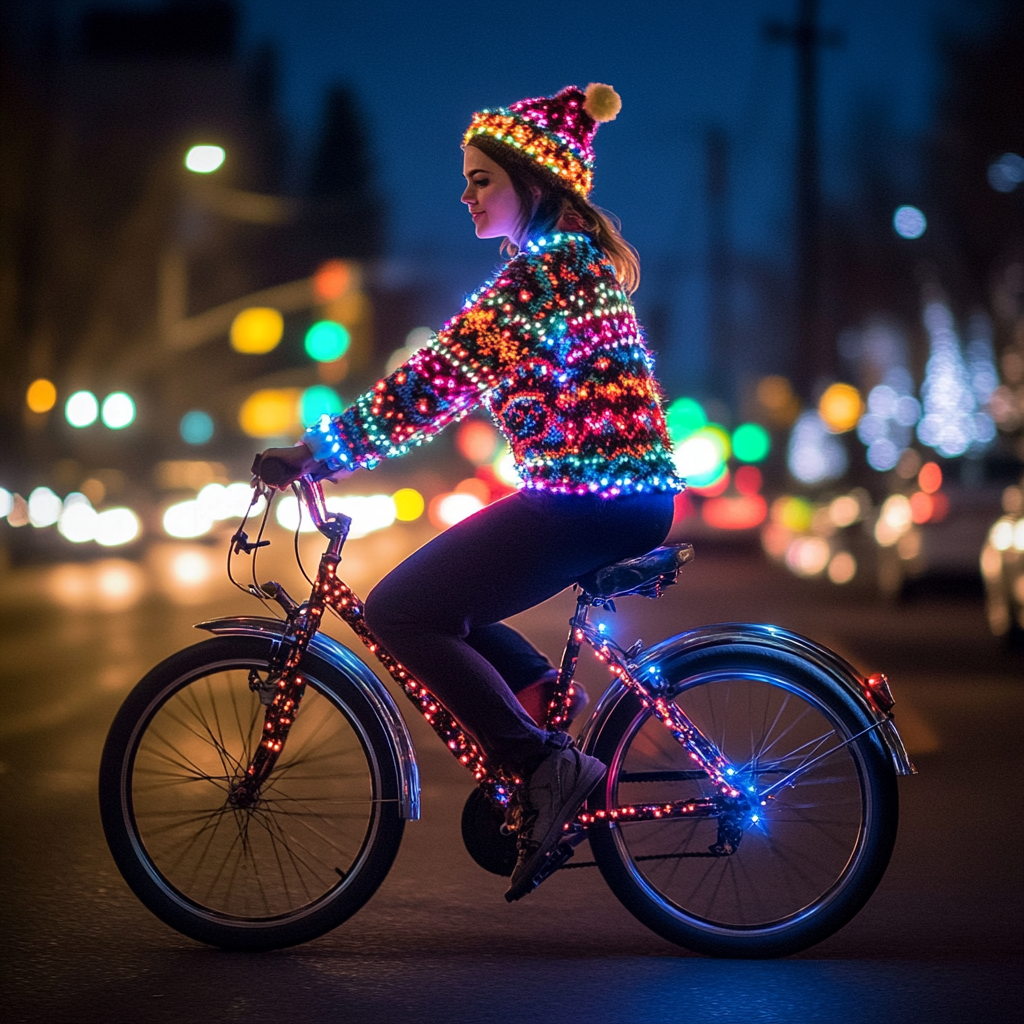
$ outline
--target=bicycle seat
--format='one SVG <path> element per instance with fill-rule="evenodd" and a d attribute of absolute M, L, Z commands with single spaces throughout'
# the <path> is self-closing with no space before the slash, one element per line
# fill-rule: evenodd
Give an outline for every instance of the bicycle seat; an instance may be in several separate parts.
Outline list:
<path fill-rule="evenodd" d="M 694 557 L 694 550 L 691 544 L 674 544 L 660 547 L 644 555 L 609 564 L 583 576 L 576 582 L 591 597 L 605 600 L 628 595 L 638 595 L 653 598 L 659 597 L 664 587 L 675 583 L 679 569 Z"/>

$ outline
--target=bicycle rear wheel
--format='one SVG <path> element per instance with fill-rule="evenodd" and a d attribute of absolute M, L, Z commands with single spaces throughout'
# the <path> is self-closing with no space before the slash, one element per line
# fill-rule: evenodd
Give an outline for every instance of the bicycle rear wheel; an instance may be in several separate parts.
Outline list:
<path fill-rule="evenodd" d="M 265 708 L 249 683 L 252 670 L 265 680 L 271 644 L 263 638 L 228 636 L 211 639 L 177 653 L 153 669 L 130 694 L 110 729 L 100 770 L 100 807 L 106 838 L 120 871 L 141 901 L 168 925 L 199 941 L 234 949 L 269 949 L 305 942 L 339 925 L 365 903 L 386 875 L 397 852 L 405 825 L 398 812 L 399 787 L 393 756 L 378 718 L 358 690 L 333 667 L 310 655 L 302 661 L 306 691 L 281 756 L 252 808 L 233 807 L 227 800 L 260 740 Z"/>
<path fill-rule="evenodd" d="M 871 723 L 814 666 L 778 652 L 737 645 L 689 655 L 668 690 L 677 705 L 719 747 L 744 783 L 760 793 L 790 776 L 762 805 L 759 799 L 744 819 L 742 840 L 733 854 L 715 853 L 718 820 L 685 818 L 623 823 L 593 828 L 590 837 L 596 860 L 611 889 L 631 912 L 663 937 L 695 951 L 715 956 L 764 957 L 791 954 L 820 941 L 847 923 L 867 901 L 883 875 L 895 841 L 899 806 L 895 773 L 873 732 L 858 736 Z M 589 804 L 606 807 L 685 800 L 715 795 L 709 777 L 694 769 L 687 752 L 632 694 L 624 699 L 594 744 L 594 753 L 610 766 L 606 786 Z"/>

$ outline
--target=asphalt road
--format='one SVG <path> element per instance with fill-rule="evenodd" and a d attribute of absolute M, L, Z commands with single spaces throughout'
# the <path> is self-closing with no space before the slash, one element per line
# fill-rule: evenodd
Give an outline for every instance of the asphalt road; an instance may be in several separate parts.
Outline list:
<path fill-rule="evenodd" d="M 715 961 L 692 955 L 649 932 L 621 907 L 594 870 L 564 872 L 512 907 L 502 900 L 504 881 L 477 868 L 461 846 L 458 822 L 470 781 L 421 722 L 412 722 L 423 780 L 423 820 L 409 825 L 395 867 L 372 901 L 342 928 L 304 947 L 261 955 L 227 954 L 186 940 L 153 918 L 124 886 L 102 841 L 95 791 L 96 769 L 107 725 L 133 682 L 157 660 L 202 636 L 190 624 L 215 614 L 255 613 L 255 602 L 223 586 L 219 551 L 170 545 L 153 551 L 143 565 L 115 561 L 8 570 L 2 594 L 2 782 L 3 1019 L 8 1022 L 421 1021 L 752 1022 L 962 1022 L 1019 1019 L 1022 966 L 1022 728 L 1024 724 L 1024 660 L 1000 650 L 986 633 L 980 599 L 971 593 L 919 594 L 906 605 L 883 605 L 864 593 L 796 580 L 751 554 L 703 551 L 661 602 L 623 601 L 614 623 L 621 638 L 654 640 L 697 624 L 723 620 L 772 621 L 833 645 L 862 668 L 888 670 L 898 702 L 897 717 L 921 774 L 901 781 L 902 826 L 891 868 L 868 906 L 841 932 L 803 955 L 772 962 Z M 349 580 L 361 591 L 422 537 L 409 528 L 353 542 L 345 562 Z M 556 657 L 572 600 L 564 595 L 521 617 L 520 627 Z M 596 697 L 605 669 L 586 664 L 581 674 Z M 285 574 L 286 554 L 279 543 L 274 575 Z"/>

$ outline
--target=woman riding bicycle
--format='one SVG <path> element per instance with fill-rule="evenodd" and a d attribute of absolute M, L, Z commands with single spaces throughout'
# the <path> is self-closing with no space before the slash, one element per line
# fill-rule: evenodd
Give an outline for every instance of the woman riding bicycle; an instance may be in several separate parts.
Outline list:
<path fill-rule="evenodd" d="M 638 257 L 606 215 L 589 203 L 594 163 L 592 144 L 599 123 L 614 119 L 622 104 L 611 86 L 595 84 L 474 114 L 464 138 L 465 202 L 479 238 L 502 238 L 508 261 L 425 346 L 337 417 L 323 417 L 293 449 L 268 449 L 253 467 L 267 484 L 282 487 L 304 475 L 339 475 L 409 451 L 483 403 L 508 440 L 525 487 L 443 532 L 395 568 L 370 594 L 365 610 L 368 626 L 478 741 L 490 763 L 523 780 L 510 805 L 510 823 L 516 828 L 519 858 L 506 898 L 514 900 L 532 890 L 534 877 L 606 767 L 598 760 L 578 751 L 564 732 L 542 728 L 557 672 L 547 658 L 501 620 L 541 603 L 605 564 L 647 552 L 664 541 L 671 525 L 674 493 L 683 487 L 674 470 L 657 384 L 629 296 L 640 281 Z"/>

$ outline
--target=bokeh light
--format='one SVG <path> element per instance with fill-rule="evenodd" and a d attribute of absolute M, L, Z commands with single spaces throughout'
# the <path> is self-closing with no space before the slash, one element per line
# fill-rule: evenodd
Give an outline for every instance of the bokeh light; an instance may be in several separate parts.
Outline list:
<path fill-rule="evenodd" d="M 523 487 L 523 482 L 517 470 L 513 453 L 506 448 L 498 456 L 493 464 L 496 477 L 503 483 L 510 487 L 517 488 Z"/>
<path fill-rule="evenodd" d="M 350 346 L 350 335 L 348 330 L 341 324 L 328 320 L 322 320 L 313 324 L 306 333 L 304 343 L 305 350 L 312 359 L 319 362 L 332 362 L 344 356 Z"/>
<path fill-rule="evenodd" d="M 863 412 L 863 403 L 860 393 L 856 387 L 843 383 L 834 383 L 825 390 L 820 399 L 818 409 L 820 417 L 831 433 L 839 434 L 852 430 L 857 424 Z"/>
<path fill-rule="evenodd" d="M 727 432 L 716 424 L 708 424 L 698 429 L 673 449 L 674 462 L 678 473 L 692 488 L 706 488 L 719 481 L 726 470 L 726 463 L 731 454 L 731 441 Z"/>
<path fill-rule="evenodd" d="M 94 540 L 96 535 L 96 522 L 98 515 L 88 498 L 84 494 L 73 492 L 66 496 L 57 525 L 58 532 L 72 543 L 84 543 Z"/>
<path fill-rule="evenodd" d="M 285 437 L 299 432 L 298 406 L 301 392 L 296 388 L 283 388 L 279 389 L 262 389 L 249 396 L 242 405 L 239 414 L 239 424 L 244 433 L 251 437 L 262 438 Z"/>
<path fill-rule="evenodd" d="M 844 528 L 850 526 L 861 518 L 862 512 L 860 501 L 853 495 L 840 495 L 832 501 L 828 507 L 829 518 L 832 524 L 838 528 Z"/>
<path fill-rule="evenodd" d="M 135 403 L 129 395 L 123 392 L 115 392 L 110 394 L 104 399 L 101 409 L 102 422 L 110 429 L 119 430 L 128 426 L 134 421 L 136 412 Z"/>
<path fill-rule="evenodd" d="M 99 404 L 94 394 L 89 391 L 83 390 L 72 393 L 65 404 L 65 416 L 68 423 L 75 428 L 83 428 L 91 425 L 97 420 L 99 413 Z"/>
<path fill-rule="evenodd" d="M 1003 193 L 1011 192 L 1024 182 L 1024 157 L 1018 154 L 1010 152 L 1004 154 L 989 166 L 987 174 L 988 180 L 992 188 Z"/>
<path fill-rule="evenodd" d="M 804 483 L 813 484 L 840 477 L 847 470 L 848 458 L 841 441 L 829 431 L 817 411 L 806 411 L 799 416 L 791 434 L 787 455 L 787 464 L 794 477 Z"/>
<path fill-rule="evenodd" d="M 194 173 L 207 174 L 215 171 L 223 165 L 226 155 L 225 151 L 222 147 L 215 145 L 194 145 L 187 151 L 184 162 L 186 168 Z"/>
<path fill-rule="evenodd" d="M 232 348 L 240 353 L 247 354 L 265 354 L 276 348 L 283 337 L 284 325 L 283 315 L 277 310 L 267 307 L 250 307 L 237 314 L 231 324 L 229 335 Z"/>
<path fill-rule="evenodd" d="M 38 414 L 49 412 L 56 403 L 57 393 L 55 385 L 49 379 L 41 378 L 32 382 L 26 391 L 26 404 L 31 411 Z"/>
<path fill-rule="evenodd" d="M 394 523 L 397 517 L 397 508 L 392 495 L 376 494 L 367 496 L 353 495 L 333 495 L 327 498 L 326 505 L 329 512 L 344 514 L 351 519 L 349 538 L 357 539 L 375 531 L 385 529 Z"/>
<path fill-rule="evenodd" d="M 813 517 L 813 507 L 807 500 L 793 496 L 783 496 L 773 502 L 771 508 L 771 517 L 772 521 L 795 533 L 802 533 L 810 528 Z"/>
<path fill-rule="evenodd" d="M 502 446 L 502 437 L 493 425 L 478 419 L 468 419 L 460 425 L 456 434 L 456 445 L 462 456 L 475 465 L 482 465 L 492 461 Z"/>
<path fill-rule="evenodd" d="M 141 534 L 141 523 L 138 517 L 131 509 L 124 507 L 106 509 L 98 514 L 95 524 L 95 541 L 100 545 L 106 547 L 120 546 L 134 541 Z"/>
<path fill-rule="evenodd" d="M 212 439 L 214 432 L 214 421 L 209 414 L 201 410 L 191 410 L 182 417 L 179 426 L 179 432 L 182 439 L 190 445 L 202 445 L 207 443 Z"/>
<path fill-rule="evenodd" d="M 38 528 L 47 527 L 57 523 L 63 509 L 63 502 L 49 487 L 41 486 L 34 489 L 28 497 L 28 514 L 31 525 Z"/>
<path fill-rule="evenodd" d="M 666 423 L 671 440 L 676 444 L 683 442 L 707 423 L 707 418 L 703 407 L 693 398 L 683 397 L 671 402 L 666 411 Z"/>
<path fill-rule="evenodd" d="M 317 270 L 313 278 L 313 288 L 316 298 L 321 302 L 328 302 L 338 299 L 348 289 L 352 279 L 352 272 L 350 266 L 344 261 L 335 259 L 326 261 Z"/>
<path fill-rule="evenodd" d="M 180 539 L 201 537 L 212 529 L 213 519 L 197 500 L 188 500 L 170 505 L 165 511 L 162 518 L 163 529 L 169 536 Z"/>
<path fill-rule="evenodd" d="M 921 390 L 924 414 L 917 426 L 917 435 L 920 441 L 949 459 L 966 453 L 970 447 L 979 452 L 995 438 L 995 425 L 989 413 L 978 408 L 980 396 L 976 391 L 973 371 L 969 371 L 962 354 L 952 315 L 946 303 L 935 301 L 926 306 L 923 319 L 930 336 L 930 354 Z"/>
<path fill-rule="evenodd" d="M 325 385 L 315 385 L 303 391 L 300 400 L 300 419 L 303 427 L 309 427 L 318 422 L 323 415 L 336 416 L 344 410 L 344 403 L 336 391 Z"/>
<path fill-rule="evenodd" d="M 875 538 L 880 546 L 887 547 L 895 545 L 911 526 L 913 521 L 913 511 L 909 500 L 904 494 L 895 494 L 889 496 L 883 504 L 874 531 Z"/>
<path fill-rule="evenodd" d="M 893 217 L 893 226 L 896 232 L 900 237 L 911 240 L 919 238 L 925 233 L 927 226 L 927 220 L 924 214 L 919 208 L 909 205 L 902 205 L 895 210 Z"/>
<path fill-rule="evenodd" d="M 766 458 L 770 451 L 771 444 L 768 432 L 761 425 L 754 423 L 745 423 L 738 426 L 733 432 L 731 440 L 733 453 L 737 459 L 743 462 L 754 463 L 759 462 Z"/>
<path fill-rule="evenodd" d="M 754 495 L 760 491 L 763 481 L 762 472 L 754 465 L 744 465 L 737 468 L 734 477 L 734 484 L 738 493 L 742 495 Z"/>
<path fill-rule="evenodd" d="M 841 585 L 849 582 L 855 577 L 857 570 L 857 564 L 853 555 L 845 551 L 839 551 L 832 557 L 828 565 L 828 576 L 832 583 Z"/>
<path fill-rule="evenodd" d="M 771 425 L 778 427 L 790 427 L 796 419 L 800 411 L 800 403 L 788 379 L 779 375 L 771 375 L 761 379 L 758 383 L 755 392 L 756 400 L 767 416 Z"/>
<path fill-rule="evenodd" d="M 755 528 L 763 522 L 767 514 L 767 505 L 764 498 L 758 494 L 749 494 L 736 497 L 713 497 L 704 502 L 701 511 L 702 518 L 711 527 L 724 530 L 745 530 Z"/>
<path fill-rule="evenodd" d="M 431 522 L 440 529 L 448 528 L 467 518 L 484 507 L 484 503 L 478 496 L 463 492 L 450 492 L 438 496 L 431 502 L 428 514 Z"/>
<path fill-rule="evenodd" d="M 392 497 L 395 507 L 397 521 L 410 522 L 422 517 L 425 507 L 425 502 L 422 494 L 413 488 L 402 488 L 395 492 Z"/>
<path fill-rule="evenodd" d="M 813 536 L 797 537 L 790 543 L 786 551 L 785 560 L 787 565 L 795 574 L 806 577 L 813 577 L 824 571 L 830 562 L 831 552 L 828 542 L 821 537 Z"/>
<path fill-rule="evenodd" d="M 923 465 L 918 474 L 918 484 L 922 491 L 928 494 L 933 494 L 941 488 L 943 479 L 942 471 L 939 465 L 934 462 L 928 462 Z"/>
<path fill-rule="evenodd" d="M 6 518 L 10 513 L 14 506 L 14 496 L 11 492 L 0 486 L 0 518 Z"/>

